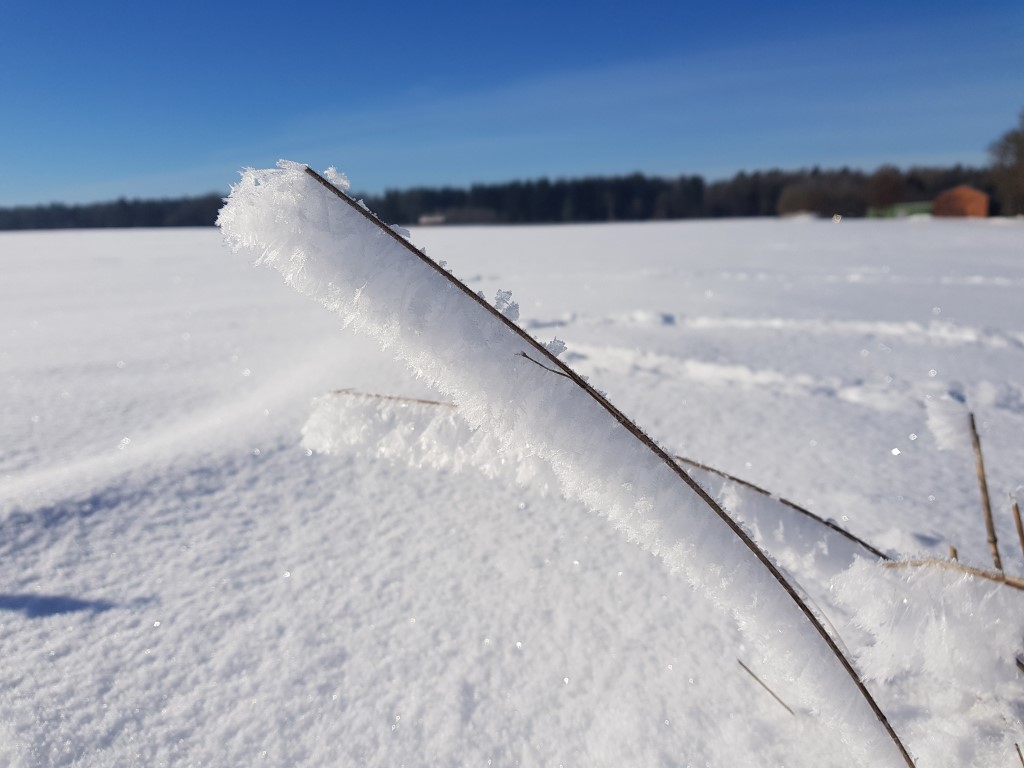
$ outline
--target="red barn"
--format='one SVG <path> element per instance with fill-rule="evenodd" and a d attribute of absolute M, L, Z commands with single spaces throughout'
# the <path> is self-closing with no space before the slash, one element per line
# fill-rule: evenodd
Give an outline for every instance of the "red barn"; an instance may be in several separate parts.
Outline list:
<path fill-rule="evenodd" d="M 944 192 L 934 199 L 932 214 L 937 217 L 987 217 L 989 209 L 989 196 L 978 190 L 966 185 L 960 185 Z"/>

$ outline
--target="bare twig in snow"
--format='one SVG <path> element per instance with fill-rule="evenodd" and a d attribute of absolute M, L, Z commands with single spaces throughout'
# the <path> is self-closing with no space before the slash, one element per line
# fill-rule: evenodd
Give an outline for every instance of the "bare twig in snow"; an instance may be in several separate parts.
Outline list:
<path fill-rule="evenodd" d="M 455 408 L 455 404 L 446 402 L 402 396 L 377 394 L 378 393 L 368 393 L 357 390 L 345 388 L 345 389 L 331 391 L 332 395 L 342 395 L 372 399 L 391 401 L 403 403 L 411 403 L 449 408 Z"/>
<path fill-rule="evenodd" d="M 794 711 L 751 670 L 744 664 L 741 660 L 737 659 L 738 664 L 765 690 L 791 715 L 795 715 Z"/>
<path fill-rule="evenodd" d="M 1002 571 L 991 571 L 975 567 L 964 565 L 958 562 L 938 559 L 896 561 L 885 563 L 887 568 L 926 568 L 930 567 L 954 571 L 1003 584 L 1012 588 L 1024 591 L 1024 579 L 1007 575 Z"/>
<path fill-rule="evenodd" d="M 1011 497 L 1012 501 L 1012 511 L 1019 540 L 1022 552 L 1024 555 L 1024 526 L 1022 526 L 1022 521 L 1019 506 L 1016 498 Z"/>
<path fill-rule="evenodd" d="M 524 352 L 519 352 L 520 356 L 534 363 L 540 367 L 550 372 L 567 378 L 572 378 L 563 372 L 547 366 L 531 357 Z"/>
<path fill-rule="evenodd" d="M 892 559 L 880 550 L 846 530 L 831 520 L 823 518 L 807 509 L 750 482 L 710 466 L 676 454 L 673 458 L 678 462 L 712 473 L 743 486 L 760 494 L 771 498 L 801 514 L 810 518 L 836 532 L 864 548 L 880 559 L 888 561 Z"/>
<path fill-rule="evenodd" d="M 980 441 L 976 426 L 974 413 L 970 412 L 969 419 L 977 474 L 986 526 L 986 530 L 995 569 L 1002 572 L 1002 565 L 994 526 Z"/>

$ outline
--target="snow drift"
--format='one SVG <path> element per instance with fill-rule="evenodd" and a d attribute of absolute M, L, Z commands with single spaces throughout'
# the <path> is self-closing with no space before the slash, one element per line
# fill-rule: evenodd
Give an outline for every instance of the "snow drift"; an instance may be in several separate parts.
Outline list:
<path fill-rule="evenodd" d="M 1016 759 L 1013 736 L 1019 724 L 1020 688 L 1016 660 L 1024 630 L 1024 593 L 1017 586 L 1004 584 L 950 563 L 896 561 L 827 520 L 740 479 L 677 456 L 703 488 L 746 525 L 757 544 L 770 553 L 804 589 L 804 598 L 812 604 L 876 689 L 879 702 L 923 766 L 961 766 L 1013 765 Z M 341 390 L 317 397 L 302 432 L 304 448 L 318 453 L 343 456 L 362 455 L 413 469 L 453 473 L 476 471 L 497 482 L 524 484 L 542 495 L 556 486 L 545 464 L 513 447 L 499 453 L 484 430 L 471 430 L 449 403 Z"/>

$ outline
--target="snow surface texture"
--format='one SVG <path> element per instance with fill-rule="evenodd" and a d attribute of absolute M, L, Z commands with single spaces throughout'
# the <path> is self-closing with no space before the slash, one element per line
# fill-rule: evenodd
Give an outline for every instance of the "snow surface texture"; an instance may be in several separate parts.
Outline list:
<path fill-rule="evenodd" d="M 1024 636 L 1024 594 L 1005 585 L 935 568 L 908 568 L 884 566 L 867 548 L 777 499 L 701 468 L 690 471 L 703 487 L 747 525 L 757 543 L 770 552 L 805 589 L 808 598 L 873 685 L 888 714 L 916 749 L 923 765 L 997 765 L 1012 752 L 1024 705 L 1016 661 Z M 303 431 L 303 446 L 320 453 L 342 455 L 355 452 L 416 468 L 447 471 L 480 470 L 489 478 L 531 484 L 542 494 L 550 489 L 545 475 L 522 453 L 498 455 L 480 430 L 473 432 L 450 405 L 340 391 L 317 398 Z"/>
<path fill-rule="evenodd" d="M 472 471 L 412 470 L 354 452 L 310 456 L 297 444 L 312 398 L 340 387 L 437 399 L 366 339 L 337 332 L 338 319 L 280 285 L 278 274 L 226 257 L 216 230 L 0 233 L 0 435 L 0 766 L 300 765 L 699 766 L 852 764 L 817 733 L 813 718 L 789 715 L 736 662 L 764 672 L 728 617 L 581 505 Z M 413 228 L 412 237 L 489 297 L 513 288 L 524 327 L 568 342 L 567 358 L 671 450 L 751 480 L 838 522 L 889 553 L 935 558 L 956 544 L 963 562 L 990 567 L 970 448 L 939 452 L 926 423 L 925 398 L 960 386 L 977 418 L 1006 571 L 1024 573 L 1005 497 L 1022 483 L 1024 321 L 1020 301 L 1024 223 L 1008 221 L 782 221 L 762 220 L 548 227 Z M 1011 740 L 1024 734 L 1019 715 L 1000 733 L 1009 751 L 973 739 L 983 700 L 966 688 L 960 711 L 918 738 L 905 732 L 921 766 L 1020 766 Z M 717 480 L 727 500 L 824 609 L 787 523 L 747 512 L 772 501 Z M 991 612 L 972 616 L 973 643 L 949 649 L 974 665 L 980 680 L 1001 678 L 1019 702 L 1024 676 L 1005 665 Z M 847 644 L 863 651 L 873 638 L 867 628 Z M 998 625 L 1000 633 L 1023 612 L 1018 601 Z M 940 749 L 950 730 L 968 752 Z M 817 564 L 832 562 L 807 532 Z M 929 615 L 941 621 L 945 605 L 933 595 Z M 930 664 L 953 659 L 931 643 Z"/>

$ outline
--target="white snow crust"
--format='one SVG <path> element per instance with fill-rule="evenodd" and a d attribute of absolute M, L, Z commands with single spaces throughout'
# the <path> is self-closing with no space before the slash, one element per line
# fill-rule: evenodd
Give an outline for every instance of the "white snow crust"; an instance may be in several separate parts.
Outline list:
<path fill-rule="evenodd" d="M 0 577 L 0 765 L 20 767 L 205 765 L 814 766 L 855 764 L 829 729 L 784 679 L 771 686 L 793 716 L 737 664 L 768 680 L 759 649 L 740 633 L 731 616 L 579 503 L 562 497 L 536 454 L 520 463 L 519 448 L 458 455 L 472 443 L 439 430 L 423 445 L 405 432 L 433 417 L 399 407 L 353 403 L 324 426 L 329 455 L 299 447 L 299 434 L 339 388 L 441 400 L 369 338 L 338 333 L 338 318 L 280 285 L 278 274 L 226 257 L 217 231 L 201 230 L 0 233 Z M 1007 497 L 1021 492 L 1024 444 L 1022 221 L 779 221 L 765 219 L 546 227 L 412 228 L 411 235 L 492 302 L 499 290 L 514 290 L 522 325 L 542 340 L 565 340 L 561 358 L 606 390 L 666 448 L 752 481 L 841 524 L 894 558 L 941 559 L 954 544 L 964 564 L 991 568 L 969 448 L 941 452 L 927 425 L 927 395 L 961 392 L 977 419 L 1006 574 L 1024 574 Z M 856 545 L 777 500 L 693 467 L 688 472 L 736 516 L 796 581 L 850 655 L 921 766 L 1015 766 L 1024 723 L 1020 590 L 932 565 L 889 569 Z M 360 443 L 334 440 L 355 422 L 369 426 Z M 493 440 L 458 417 L 456 435 Z M 511 482 L 532 461 L 539 474 Z"/>
<path fill-rule="evenodd" d="M 913 746 L 921 765 L 984 765 L 1010 753 L 1022 703 L 1015 661 L 1024 639 L 1024 595 L 1014 589 L 961 572 L 882 561 L 862 544 L 785 503 L 706 469 L 690 468 L 691 475 L 746 526 L 757 543 L 774 556 L 792 578 L 805 588 L 804 594 L 884 702 L 884 709 Z M 303 431 L 303 446 L 320 453 L 342 455 L 357 453 L 417 469 L 457 472 L 476 469 L 489 478 L 530 485 L 542 496 L 553 487 L 542 464 L 518 452 L 498 454 L 482 431 L 471 431 L 452 406 L 442 403 L 382 397 L 356 392 L 337 392 L 317 398 Z"/>

